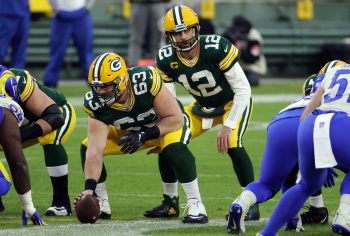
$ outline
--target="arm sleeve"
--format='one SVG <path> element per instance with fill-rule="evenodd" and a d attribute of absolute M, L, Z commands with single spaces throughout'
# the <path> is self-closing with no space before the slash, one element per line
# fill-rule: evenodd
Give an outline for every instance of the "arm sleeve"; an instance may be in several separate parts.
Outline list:
<path fill-rule="evenodd" d="M 251 95 L 251 89 L 248 81 L 246 76 L 243 71 L 239 63 L 235 63 L 235 64 L 231 69 L 224 73 L 224 74 L 234 93 L 234 100 L 233 105 L 227 118 L 224 122 L 224 125 L 233 129 L 235 129 L 238 121 L 241 117 L 244 111 L 249 103 Z"/>

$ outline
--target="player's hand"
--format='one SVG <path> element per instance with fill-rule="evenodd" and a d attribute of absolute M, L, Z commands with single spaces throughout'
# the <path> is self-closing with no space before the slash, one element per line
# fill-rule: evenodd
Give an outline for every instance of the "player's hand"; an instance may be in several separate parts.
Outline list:
<path fill-rule="evenodd" d="M 332 168 L 327 168 L 327 177 L 324 183 L 324 187 L 329 188 L 333 187 L 335 185 L 335 181 L 334 178 L 337 177 L 338 177 L 338 175 L 334 169 Z"/>
<path fill-rule="evenodd" d="M 121 137 L 118 143 L 119 146 L 122 146 L 121 151 L 126 154 L 128 153 L 131 154 L 133 153 L 140 147 L 144 144 L 146 140 L 146 136 L 145 132 L 139 131 L 137 132 L 132 132 L 129 134 L 125 136 Z"/>
<path fill-rule="evenodd" d="M 91 190 L 86 190 L 84 191 L 77 195 L 79 196 L 75 197 L 73 204 L 74 208 L 75 208 L 77 203 L 83 196 L 90 195 L 94 195 L 98 196 Z"/>
<path fill-rule="evenodd" d="M 34 225 L 41 226 L 46 226 L 46 224 L 41 217 L 38 211 L 35 210 L 34 214 L 32 215 L 28 214 L 24 209 L 22 212 L 22 225 L 27 225 L 28 223 L 28 219 L 30 219 Z"/>
<path fill-rule="evenodd" d="M 231 128 L 226 126 L 222 126 L 222 127 L 218 134 L 217 139 L 217 145 L 218 151 L 222 154 L 226 153 L 228 151 L 230 143 L 231 133 L 232 135 L 232 130 Z"/>
<path fill-rule="evenodd" d="M 151 149 L 148 151 L 147 150 L 147 155 L 152 154 L 157 154 L 161 153 L 161 148 L 157 146 L 158 147 L 155 147 Z"/>

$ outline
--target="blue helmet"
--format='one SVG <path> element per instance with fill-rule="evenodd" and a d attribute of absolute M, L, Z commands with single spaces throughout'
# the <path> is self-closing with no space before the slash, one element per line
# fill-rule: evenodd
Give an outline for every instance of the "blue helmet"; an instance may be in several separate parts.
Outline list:
<path fill-rule="evenodd" d="M 17 102 L 19 101 L 19 93 L 17 79 L 16 81 L 15 76 L 11 71 L 7 70 L 6 70 L 0 75 L 0 94 L 13 100 Z"/>

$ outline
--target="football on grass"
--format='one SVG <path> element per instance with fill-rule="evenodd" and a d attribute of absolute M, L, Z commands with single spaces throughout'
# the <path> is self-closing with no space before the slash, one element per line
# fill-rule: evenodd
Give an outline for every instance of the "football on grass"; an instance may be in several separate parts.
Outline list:
<path fill-rule="evenodd" d="M 99 216 L 100 212 L 99 200 L 95 197 L 91 195 L 85 195 L 77 202 L 75 207 L 76 215 L 78 219 L 81 223 L 91 223 L 91 224 L 96 222 Z"/>

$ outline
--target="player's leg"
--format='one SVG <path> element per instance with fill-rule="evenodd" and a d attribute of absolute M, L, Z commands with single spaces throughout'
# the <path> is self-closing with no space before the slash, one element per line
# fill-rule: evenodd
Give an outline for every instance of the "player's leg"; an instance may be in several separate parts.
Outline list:
<path fill-rule="evenodd" d="M 93 24 L 92 19 L 90 13 L 86 12 L 81 18 L 75 20 L 73 24 L 73 40 L 74 44 L 77 49 L 79 57 L 79 59 L 83 72 L 84 78 L 88 78 L 88 75 L 89 67 L 91 63 L 94 59 L 93 50 Z"/>
<path fill-rule="evenodd" d="M 25 67 L 26 63 L 26 54 L 28 38 L 29 34 L 30 24 L 30 14 L 26 14 L 20 19 L 19 23 L 15 29 L 15 35 L 11 43 L 11 66 L 15 68 L 19 68 L 23 69 Z"/>
<path fill-rule="evenodd" d="M 328 210 L 324 205 L 322 193 L 321 189 L 317 191 L 312 195 L 311 195 L 309 199 L 310 205 L 308 208 L 308 211 L 302 213 L 300 216 L 303 224 L 327 224 L 328 222 Z"/>
<path fill-rule="evenodd" d="M 340 192 L 341 196 L 340 197 L 340 203 L 337 211 L 332 223 L 332 230 L 337 233 L 345 235 L 350 235 L 350 172 L 347 172 L 341 185 Z"/>
<path fill-rule="evenodd" d="M 348 134 L 350 130 L 350 120 L 347 115 L 334 115 L 332 119 L 331 133 L 332 141 L 335 140 L 332 144 L 333 152 L 336 158 L 338 165 L 339 169 L 346 173 L 345 175 L 340 188 L 340 204 L 332 223 L 332 230 L 337 233 L 346 235 L 350 235 L 350 158 L 349 160 L 350 152 L 350 148 L 348 144 Z"/>
<path fill-rule="evenodd" d="M 147 29 L 149 12 L 148 10 L 149 6 L 149 4 L 132 3 L 132 7 L 131 12 L 130 29 L 130 33 L 128 53 L 128 57 L 127 61 L 130 66 L 137 66 L 140 58 L 141 58 L 142 54 L 142 46 L 144 42 L 145 34 Z M 153 27 L 157 27 L 155 26 L 150 26 Z"/>
<path fill-rule="evenodd" d="M 158 158 L 158 165 L 163 185 L 163 199 L 161 204 L 151 209 L 144 212 L 144 217 L 179 217 L 179 200 L 178 191 L 177 178 L 174 170 L 169 160 L 164 153 L 159 153 Z"/>
<path fill-rule="evenodd" d="M 300 125 L 298 131 L 298 146 L 299 154 L 298 159 L 301 175 L 301 181 L 284 193 L 273 211 L 271 216 L 265 227 L 261 232 L 262 235 L 275 235 L 280 228 L 291 219 L 296 216 L 308 197 L 312 195 L 316 191 L 322 187 L 327 175 L 327 169 L 315 169 L 314 147 L 313 132 L 316 115 L 309 115 Z"/>
<path fill-rule="evenodd" d="M 242 189 L 244 190 L 246 186 L 250 183 L 254 181 L 254 172 L 251 160 L 243 145 L 243 137 L 246 130 L 252 113 L 253 105 L 252 98 L 249 104 L 237 124 L 237 128 L 233 130 L 231 137 L 230 147 L 227 152 L 231 159 L 232 165 Z M 260 216 L 258 205 L 252 205 L 245 216 L 245 220 L 259 220 Z M 226 112 L 222 118 L 222 122 L 228 117 L 229 112 Z"/>
<path fill-rule="evenodd" d="M 0 212 L 4 211 L 5 209 L 4 205 L 3 204 L 1 196 L 2 196 L 6 195 L 9 190 L 10 190 L 11 184 L 9 175 L 2 162 L 0 160 Z"/>
<path fill-rule="evenodd" d="M 52 18 L 50 37 L 49 46 L 50 44 L 50 56 L 48 64 L 45 71 L 44 77 L 44 81 L 43 81 L 46 86 L 53 87 L 57 87 L 59 79 L 61 67 L 64 61 L 64 56 L 65 56 L 69 41 L 70 40 L 73 28 L 69 21 L 63 21 L 57 16 Z"/>
<path fill-rule="evenodd" d="M 44 150 L 45 162 L 51 181 L 53 189 L 53 195 L 51 207 L 48 208 L 45 215 L 50 216 L 65 216 L 71 214 L 71 208 L 69 196 L 68 191 L 68 156 L 65 149 L 63 145 L 75 129 L 76 119 L 75 109 L 68 103 L 60 107 L 60 109 L 64 117 L 65 122 L 64 125 L 47 135 L 38 138 L 38 139 Z"/>
<path fill-rule="evenodd" d="M 0 41 L 0 64 L 4 64 L 4 60 L 8 52 L 9 46 L 15 34 L 15 32 L 12 28 L 16 28 L 19 23 L 19 21 L 16 16 L 4 15 L 0 15 L 0 36 L 1 34 Z"/>
<path fill-rule="evenodd" d="M 299 117 L 293 117 L 293 118 L 273 120 L 267 130 L 267 139 L 260 168 L 260 175 L 259 180 L 249 184 L 238 198 L 232 203 L 230 210 L 230 218 L 228 224 L 228 231 L 231 232 L 235 231 L 240 232 L 245 232 L 245 227 L 243 217 L 250 207 L 257 203 L 262 203 L 273 197 L 280 189 L 283 182 L 296 164 L 298 156 L 297 139 L 297 128 L 299 124 Z"/>

